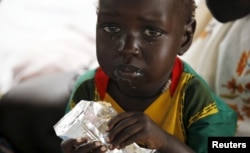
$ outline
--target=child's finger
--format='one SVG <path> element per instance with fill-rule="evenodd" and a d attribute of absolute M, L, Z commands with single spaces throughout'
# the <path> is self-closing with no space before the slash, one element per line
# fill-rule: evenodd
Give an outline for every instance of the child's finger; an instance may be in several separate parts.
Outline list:
<path fill-rule="evenodd" d="M 138 121 L 134 119 L 128 118 L 124 118 L 124 119 L 119 121 L 113 128 L 109 130 L 109 134 L 107 139 L 105 140 L 109 143 L 111 143 L 115 142 L 116 144 L 121 142 L 122 141 L 126 139 L 138 131 L 137 129 L 139 129 L 134 125 L 136 125 Z M 118 139 L 120 140 L 117 140 Z"/>
<path fill-rule="evenodd" d="M 115 125 L 122 120 L 130 117 L 134 115 L 133 113 L 121 113 L 119 114 L 113 118 L 112 118 L 108 124 L 108 130 L 112 130 L 110 129 L 114 128 Z"/>
<path fill-rule="evenodd" d="M 102 148 L 102 143 L 98 141 L 94 142 L 92 142 L 78 146 L 79 147 L 75 150 L 80 153 L 81 151 L 81 153 L 96 152 L 100 152 L 100 151 Z"/>
<path fill-rule="evenodd" d="M 87 142 L 88 140 L 85 138 L 79 138 L 75 139 L 69 139 L 62 141 L 61 146 L 62 149 L 64 153 L 72 153 L 77 147 L 78 146 Z"/>

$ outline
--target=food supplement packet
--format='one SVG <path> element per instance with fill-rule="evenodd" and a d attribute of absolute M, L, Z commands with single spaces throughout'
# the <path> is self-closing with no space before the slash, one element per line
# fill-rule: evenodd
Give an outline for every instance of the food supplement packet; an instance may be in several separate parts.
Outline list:
<path fill-rule="evenodd" d="M 54 129 L 58 137 L 62 138 L 64 140 L 71 138 L 75 138 L 84 137 L 88 138 L 90 142 L 93 141 L 99 141 L 103 143 L 103 144 L 107 146 L 109 145 L 105 140 L 106 137 L 108 133 L 106 132 L 107 126 L 107 124 L 111 118 L 117 114 L 117 113 L 113 108 L 110 103 L 98 101 L 100 102 L 98 102 L 81 100 L 71 111 L 66 114 L 54 125 Z M 134 143 L 130 145 L 125 147 L 126 148 L 120 149 L 108 150 L 107 153 L 152 153 L 156 150 L 147 149 L 140 147 L 135 143 Z"/>

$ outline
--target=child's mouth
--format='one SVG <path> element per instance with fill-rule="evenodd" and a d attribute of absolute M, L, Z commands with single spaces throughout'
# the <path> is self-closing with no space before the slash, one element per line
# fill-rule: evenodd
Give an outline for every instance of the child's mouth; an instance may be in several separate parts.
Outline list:
<path fill-rule="evenodd" d="M 143 76 L 143 74 L 142 70 L 139 69 L 139 68 L 129 65 L 125 65 L 127 66 L 120 66 L 114 71 L 114 75 L 119 78 L 122 79 L 132 79 L 137 78 Z"/>

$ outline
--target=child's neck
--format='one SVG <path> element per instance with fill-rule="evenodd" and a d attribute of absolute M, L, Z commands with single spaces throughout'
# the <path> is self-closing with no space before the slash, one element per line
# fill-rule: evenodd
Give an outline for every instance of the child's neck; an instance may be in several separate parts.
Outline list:
<path fill-rule="evenodd" d="M 108 92 L 111 96 L 120 106 L 121 107 L 126 111 L 138 111 L 142 112 L 148 108 L 156 99 L 161 93 L 161 91 L 158 92 L 153 95 L 145 97 L 139 96 L 135 96 L 127 94 L 121 90 L 118 86 L 117 84 L 112 81 L 110 81 L 110 83 L 108 87 Z"/>

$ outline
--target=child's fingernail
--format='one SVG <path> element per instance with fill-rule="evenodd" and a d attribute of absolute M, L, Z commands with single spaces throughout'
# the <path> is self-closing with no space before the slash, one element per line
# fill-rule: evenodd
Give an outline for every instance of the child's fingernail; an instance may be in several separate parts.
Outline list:
<path fill-rule="evenodd" d="M 101 143 L 99 142 L 95 142 L 95 146 L 98 146 L 96 147 L 101 146 Z"/>
<path fill-rule="evenodd" d="M 113 145 L 111 145 L 113 144 L 109 145 L 109 149 L 112 150 L 113 150 Z"/>
<path fill-rule="evenodd" d="M 85 139 L 82 138 L 76 138 L 76 142 L 81 142 Z"/>
<path fill-rule="evenodd" d="M 110 130 L 108 126 L 106 126 L 105 129 L 105 131 L 109 132 L 108 131 Z"/>
<path fill-rule="evenodd" d="M 102 150 L 100 151 L 106 151 L 108 149 L 104 146 L 103 145 L 100 149 Z"/>
<path fill-rule="evenodd" d="M 110 141 L 110 140 L 107 136 L 106 138 L 106 142 L 109 143 Z"/>

